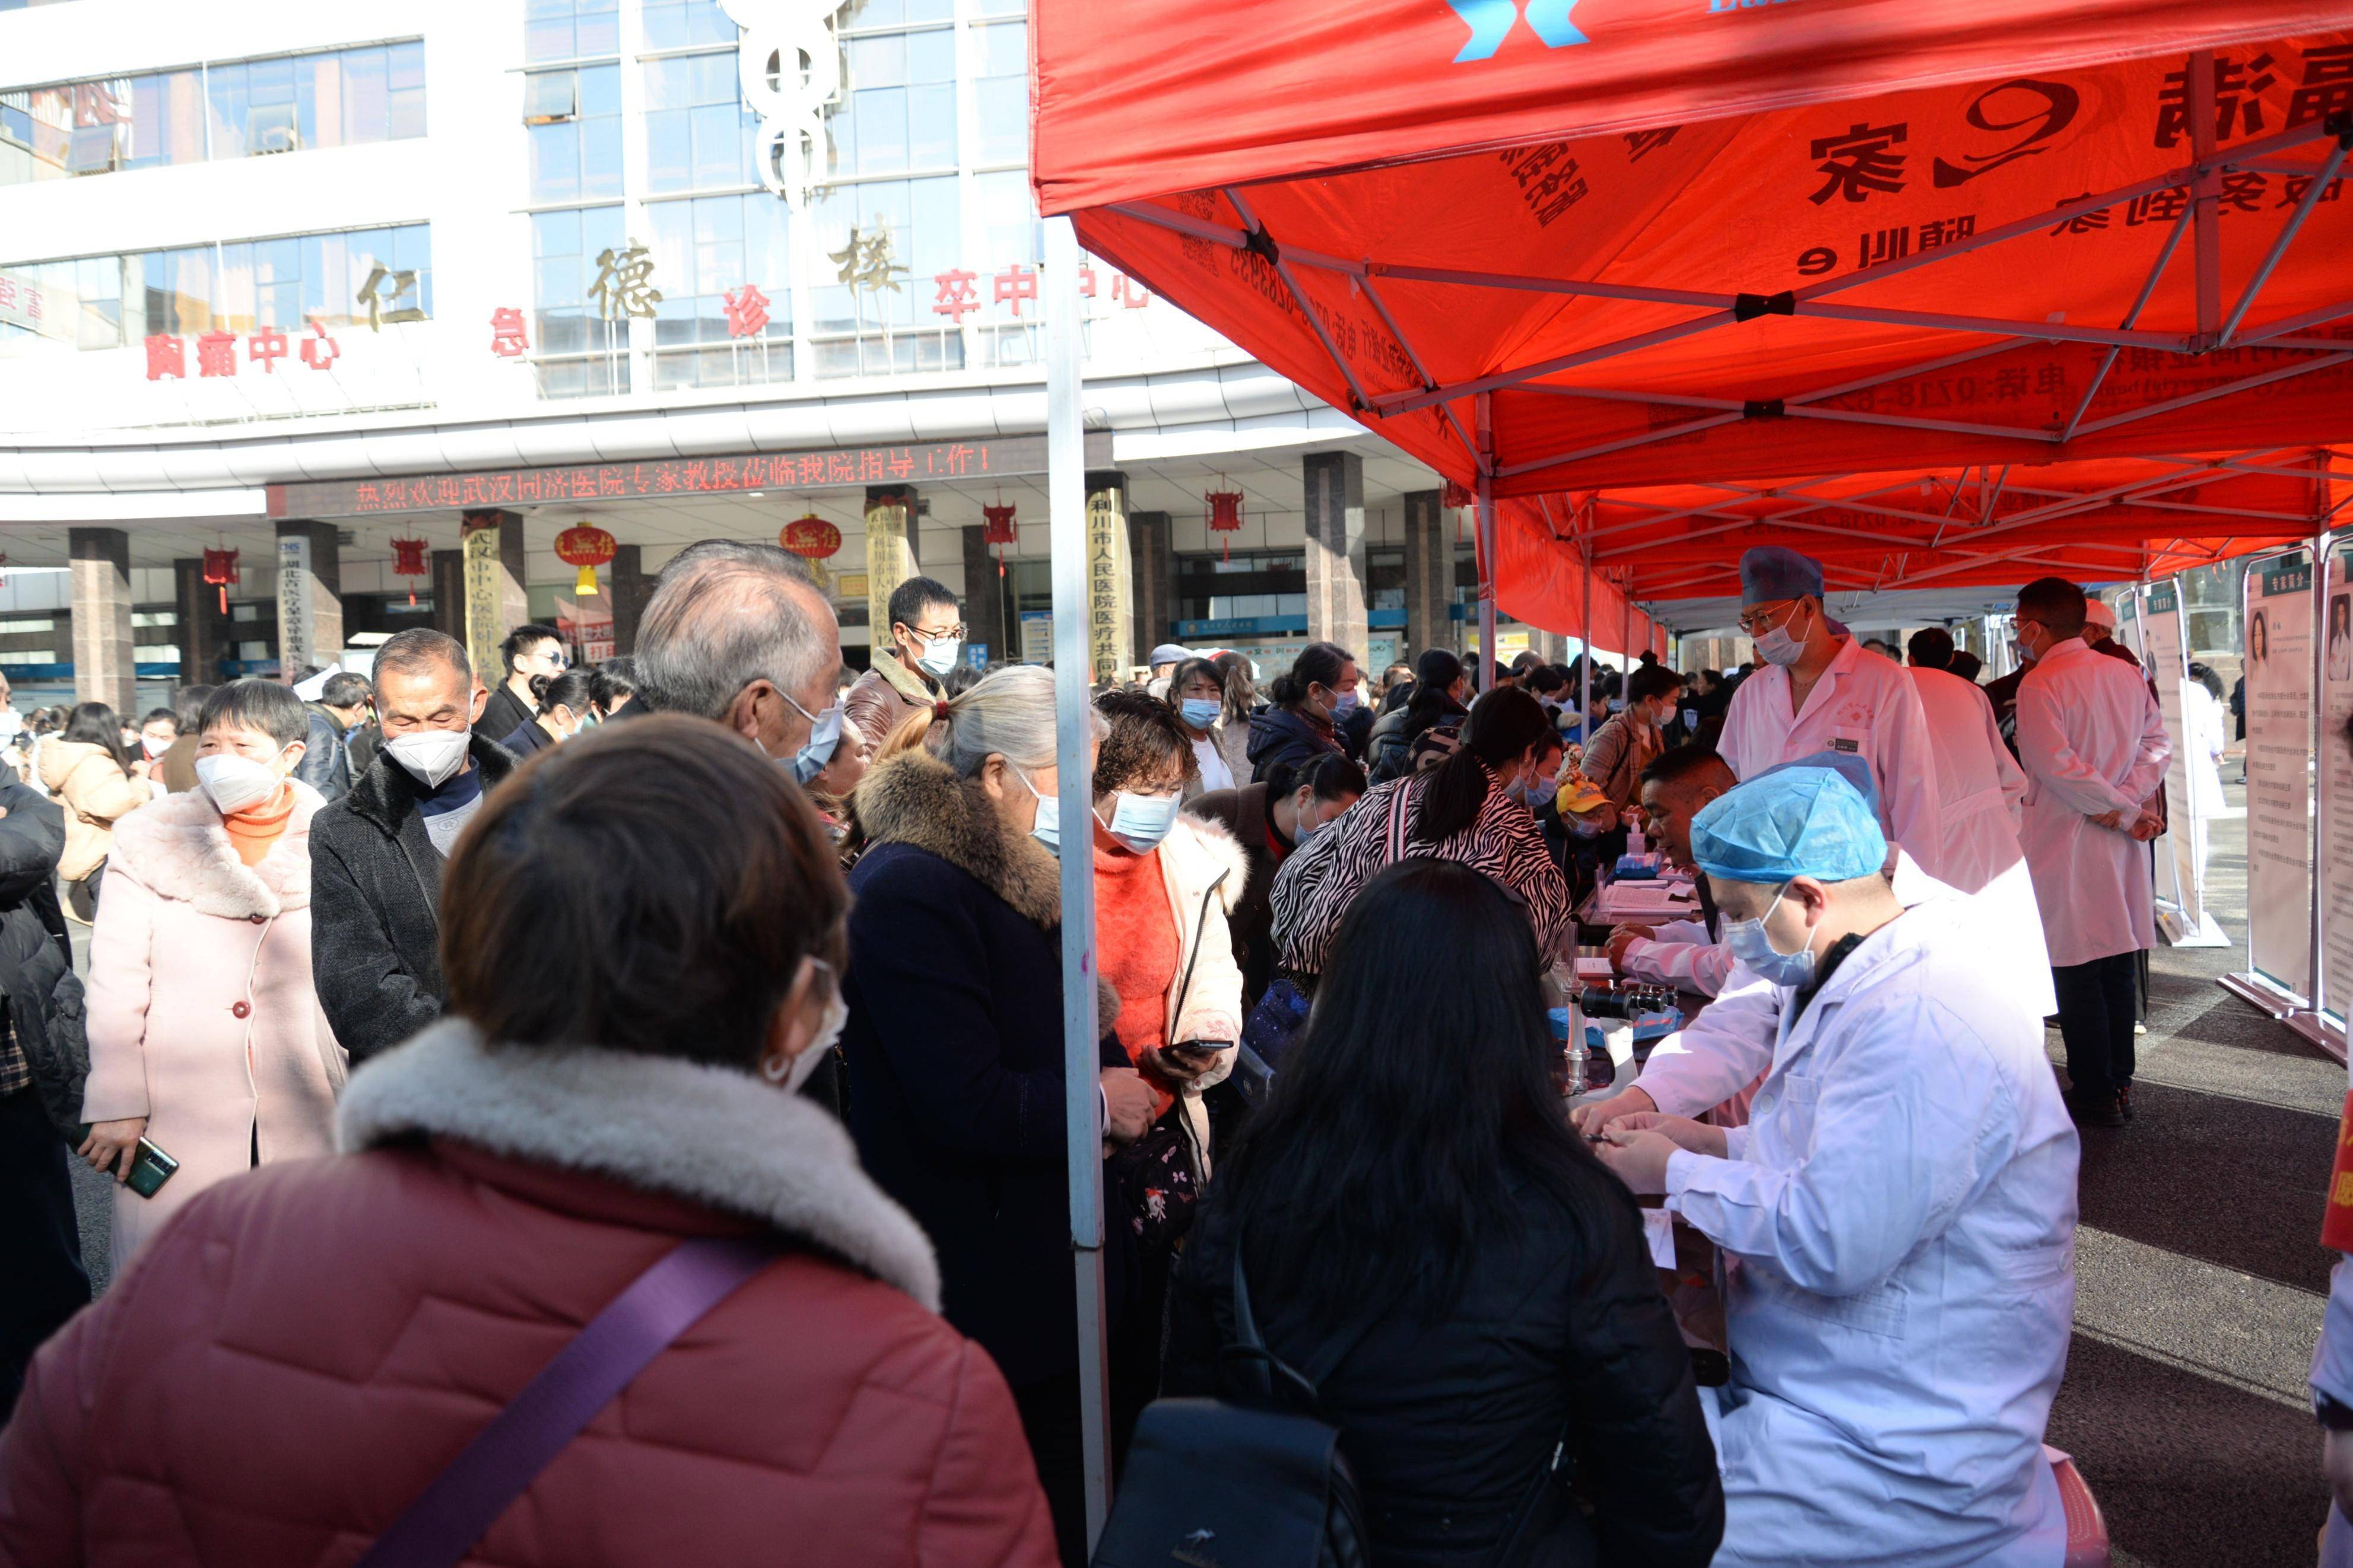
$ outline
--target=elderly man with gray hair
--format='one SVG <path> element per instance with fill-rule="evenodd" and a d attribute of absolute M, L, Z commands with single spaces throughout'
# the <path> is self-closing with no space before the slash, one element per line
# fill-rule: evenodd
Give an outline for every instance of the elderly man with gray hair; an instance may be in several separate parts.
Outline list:
<path fill-rule="evenodd" d="M 636 650 L 639 700 L 651 710 L 686 713 L 713 720 L 750 740 L 806 785 L 827 766 L 841 735 L 842 710 L 836 686 L 841 661 L 834 611 L 799 559 L 774 545 L 706 540 L 686 548 L 665 567 L 639 624 Z"/>

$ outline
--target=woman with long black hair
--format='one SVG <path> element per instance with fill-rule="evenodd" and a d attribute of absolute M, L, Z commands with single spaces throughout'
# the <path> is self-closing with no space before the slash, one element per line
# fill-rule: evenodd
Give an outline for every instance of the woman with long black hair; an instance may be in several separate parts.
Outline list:
<path fill-rule="evenodd" d="M 1310 1377 L 1367 1502 L 1370 1559 L 1385 1568 L 1484 1568 L 1519 1520 L 1519 1563 L 1624 1563 L 1667 1568 L 1707 1563 L 1723 1531 L 1723 1499 L 1685 1350 L 1651 1268 L 1638 1212 L 1566 1123 L 1540 983 L 1545 959 L 1523 916 L 1493 881 L 1461 865 L 1410 859 L 1375 877 L 1342 921 L 1314 1010 L 1265 1107 L 1242 1131 L 1219 1171 L 1172 1289 L 1163 1390 L 1169 1395 L 1219 1394 L 1219 1349 L 1232 1341 L 1237 1246 L 1254 1317 L 1269 1350 Z M 1588 1500 L 1581 1507 L 1558 1489 L 1563 1480 Z"/>
<path fill-rule="evenodd" d="M 1268 777 L 1276 767 L 1295 771 L 1323 752 L 1346 754 L 1347 744 L 1337 725 L 1356 707 L 1360 674 L 1355 657 L 1333 643 L 1314 641 L 1301 650 L 1290 670 L 1276 677 L 1269 689 L 1272 706 L 1251 721 L 1247 756 L 1257 776 Z"/>
<path fill-rule="evenodd" d="M 1488 691 L 1472 709 L 1458 748 L 1440 764 L 1376 786 L 1345 815 L 1283 863 L 1271 888 L 1276 964 L 1293 977 L 1321 973 L 1330 942 L 1353 899 L 1386 867 L 1413 856 L 1461 862 L 1489 876 L 1516 897 L 1543 952 L 1552 954 L 1571 925 L 1571 890 L 1533 815 L 1553 797 L 1563 745 L 1540 703 L 1525 692 L 1507 688 Z"/>

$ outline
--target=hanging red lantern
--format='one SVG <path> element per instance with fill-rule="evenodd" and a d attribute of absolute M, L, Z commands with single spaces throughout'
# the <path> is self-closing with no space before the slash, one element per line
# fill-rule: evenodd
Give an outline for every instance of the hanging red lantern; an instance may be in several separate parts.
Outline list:
<path fill-rule="evenodd" d="M 393 570 L 395 574 L 406 577 L 429 576 L 428 542 L 423 539 L 396 539 L 390 541 L 395 556 Z M 413 608 L 418 600 L 413 584 L 408 591 L 408 605 Z"/>
<path fill-rule="evenodd" d="M 1240 507 L 1244 498 L 1242 492 L 1226 490 L 1208 491 L 1205 500 L 1209 509 L 1208 524 L 1209 531 L 1229 535 L 1242 527 Z M 1221 559 L 1229 559 L 1230 540 L 1221 542 Z"/>
<path fill-rule="evenodd" d="M 831 557 L 839 552 L 843 539 L 839 528 L 814 514 L 807 514 L 786 525 L 779 536 L 782 546 L 788 552 L 810 560 L 820 560 Z"/>
<path fill-rule="evenodd" d="M 613 558 L 613 536 L 593 523 L 578 522 L 555 536 L 555 558 L 566 565 L 580 567 L 580 579 L 572 584 L 572 591 L 583 598 L 593 598 L 596 592 L 596 568 Z"/>
<path fill-rule="evenodd" d="M 984 544 L 997 546 L 997 562 L 1000 578 L 1005 574 L 1003 546 L 1017 544 L 1018 537 L 1015 520 L 1017 509 L 1013 503 L 984 505 Z"/>
<path fill-rule="evenodd" d="M 207 549 L 203 552 L 203 583 L 218 587 L 221 614 L 227 615 L 228 607 L 227 586 L 240 583 L 237 550 Z"/>

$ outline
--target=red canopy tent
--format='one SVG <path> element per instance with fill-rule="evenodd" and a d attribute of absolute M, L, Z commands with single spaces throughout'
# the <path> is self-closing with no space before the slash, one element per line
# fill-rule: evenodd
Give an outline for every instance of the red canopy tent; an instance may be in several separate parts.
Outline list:
<path fill-rule="evenodd" d="M 2215 6 L 2023 0 L 1297 0 L 1283 7 L 1202 0 L 1173 42 L 1164 12 L 1120 0 L 1035 0 L 1033 168 L 1043 211 L 1071 214 L 1084 244 L 1466 488 L 1538 503 L 1506 507 L 1486 562 L 1514 613 L 1559 630 L 1577 624 L 1562 576 L 1644 539 L 1662 549 L 1625 556 L 1637 597 L 1690 596 L 1758 537 L 1723 515 L 1664 539 L 1637 519 L 1787 510 L 1783 497 L 1869 501 L 1869 544 L 1937 581 L 2064 559 L 2078 574 L 2114 579 L 2164 562 L 2129 547 L 2156 537 L 2255 539 L 2236 517 L 2185 511 L 2177 493 L 2274 481 L 2212 465 L 2310 469 L 2310 449 L 2353 432 L 2353 212 L 2340 171 L 2353 141 L 2353 5 L 2290 0 Z M 1945 488 L 1989 488 L 2003 474 L 1991 510 L 1946 530 Z M 1926 476 L 1933 494 L 1896 518 L 1886 497 Z M 2251 489 L 2246 510 L 2312 513 Z M 1886 581 L 1858 547 L 1839 570 Z M 1713 486 L 1680 501 L 1656 487 Z"/>

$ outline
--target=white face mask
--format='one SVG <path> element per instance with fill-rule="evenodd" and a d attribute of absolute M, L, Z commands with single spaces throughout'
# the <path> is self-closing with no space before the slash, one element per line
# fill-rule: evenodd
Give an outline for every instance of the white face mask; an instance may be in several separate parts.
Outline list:
<path fill-rule="evenodd" d="M 779 1084 L 786 1094 L 797 1094 L 826 1057 L 834 1048 L 845 1026 L 849 1013 L 838 982 L 834 983 L 817 1034 L 806 1049 L 782 1065 L 773 1059 L 762 1065 L 762 1075 L 771 1082 Z M 821 960 L 810 960 L 812 965 L 831 976 L 831 967 Z"/>
<path fill-rule="evenodd" d="M 1177 796 L 1147 796 L 1117 791 L 1112 818 L 1104 825 L 1112 837 L 1134 853 L 1145 854 L 1155 848 L 1172 828 L 1181 803 Z"/>
<path fill-rule="evenodd" d="M 429 789 L 436 788 L 459 772 L 466 759 L 471 727 L 458 731 L 429 730 L 405 734 L 386 740 L 384 749 L 391 758 Z"/>
<path fill-rule="evenodd" d="M 1059 857 L 1059 797 L 1041 795 L 1021 769 L 1008 763 L 1008 767 L 1030 792 L 1036 803 L 1036 812 L 1031 835 Z"/>
<path fill-rule="evenodd" d="M 1758 634 L 1753 640 L 1757 652 L 1769 663 L 1777 666 L 1787 667 L 1795 664 L 1803 653 L 1804 642 L 1790 633 L 1789 626 L 1797 620 L 1799 609 L 1808 607 L 1800 605 L 1792 609 L 1780 626 Z"/>
<path fill-rule="evenodd" d="M 952 637 L 935 638 L 917 638 L 921 647 L 916 661 L 920 668 L 935 678 L 943 678 L 953 669 L 958 660 L 962 646 L 961 639 Z"/>
<path fill-rule="evenodd" d="M 268 765 L 235 753 L 222 753 L 198 758 L 194 765 L 200 787 L 225 816 L 259 804 L 275 795 L 282 777 Z"/>

